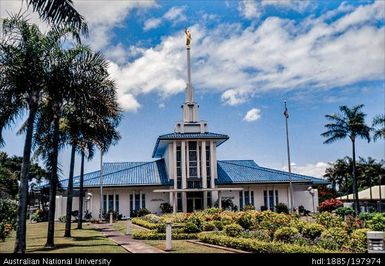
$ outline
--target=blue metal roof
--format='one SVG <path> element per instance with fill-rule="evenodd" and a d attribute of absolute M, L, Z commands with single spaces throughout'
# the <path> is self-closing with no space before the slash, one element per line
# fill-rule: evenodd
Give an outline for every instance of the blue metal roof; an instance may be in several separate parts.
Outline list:
<path fill-rule="evenodd" d="M 103 165 L 103 186 L 164 186 L 173 185 L 173 180 L 169 180 L 167 174 L 164 159 L 148 162 L 127 162 L 105 163 Z M 100 187 L 100 170 L 84 174 L 84 187 Z M 59 180 L 63 188 L 68 188 L 68 179 Z M 79 180 L 80 176 L 74 176 L 74 187 L 79 187 Z M 40 187 L 46 186 L 49 184 L 41 184 Z"/>
<path fill-rule="evenodd" d="M 251 183 L 255 184 L 264 183 L 285 183 L 289 182 L 289 173 L 287 172 L 258 166 L 253 160 L 227 160 L 219 161 L 218 159 L 218 179 L 216 179 L 216 184 L 220 185 L 237 184 L 246 184 Z M 298 174 L 292 173 L 290 175 L 292 183 L 306 183 L 318 185 L 324 184 L 328 184 L 327 181 L 322 179 Z"/>
<path fill-rule="evenodd" d="M 163 154 L 165 150 L 166 144 L 167 144 L 169 140 L 174 140 L 195 139 L 214 139 L 218 140 L 216 143 L 217 146 L 221 145 L 222 143 L 226 141 L 230 137 L 228 135 L 209 132 L 205 132 L 207 133 L 171 133 L 159 136 L 156 142 L 156 144 L 153 151 L 152 157 L 154 158 L 161 157 Z"/>

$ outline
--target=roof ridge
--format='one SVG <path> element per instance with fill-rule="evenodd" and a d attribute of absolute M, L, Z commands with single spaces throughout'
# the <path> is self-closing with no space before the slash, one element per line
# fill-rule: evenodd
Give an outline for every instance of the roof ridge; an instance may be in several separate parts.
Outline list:
<path fill-rule="evenodd" d="M 241 161 L 253 161 L 256 165 L 256 167 L 249 166 L 245 165 L 240 165 L 235 163 L 229 162 L 233 160 L 218 160 L 218 162 L 222 162 L 228 164 L 235 165 L 243 167 L 245 167 L 253 169 L 262 168 L 256 164 L 254 160 L 238 160 Z"/>

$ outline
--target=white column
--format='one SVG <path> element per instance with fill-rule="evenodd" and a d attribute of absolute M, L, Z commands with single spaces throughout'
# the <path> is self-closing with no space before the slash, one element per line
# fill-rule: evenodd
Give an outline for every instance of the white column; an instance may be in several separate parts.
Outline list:
<path fill-rule="evenodd" d="M 177 192 L 173 192 L 173 198 L 174 196 L 173 203 L 173 213 L 175 214 L 177 211 Z"/>
<path fill-rule="evenodd" d="M 216 168 L 216 162 L 214 159 L 214 152 L 215 154 L 214 145 L 215 145 L 213 141 L 210 141 L 210 162 L 210 177 L 211 175 L 210 186 L 211 188 L 215 188 Z M 212 191 L 212 202 L 214 203 L 218 198 L 218 192 L 214 191 Z"/>
<path fill-rule="evenodd" d="M 172 165 L 173 171 L 174 187 L 175 190 L 177 187 L 177 163 L 176 165 L 177 157 L 177 142 L 175 141 L 173 141 L 172 146 L 173 154 L 173 158 L 172 162 L 173 161 L 171 165 Z"/>
<path fill-rule="evenodd" d="M 221 198 L 222 200 L 221 191 L 218 191 L 218 206 L 221 210 L 222 207 Z"/>
<path fill-rule="evenodd" d="M 287 200 L 289 209 L 293 208 L 291 207 L 292 205 L 291 206 L 290 192 L 290 186 L 288 186 L 287 189 Z"/>
<path fill-rule="evenodd" d="M 276 206 L 275 197 L 275 188 L 274 185 L 272 189 L 273 191 L 273 210 L 275 210 L 275 204 Z"/>
<path fill-rule="evenodd" d="M 202 186 L 203 188 L 207 188 L 207 177 L 206 158 L 206 141 L 202 141 L 201 156 L 201 170 L 202 182 Z"/>
<path fill-rule="evenodd" d="M 107 191 L 106 196 L 106 215 L 109 211 L 109 194 Z"/>
<path fill-rule="evenodd" d="M 131 213 L 132 209 L 131 211 L 130 200 L 130 192 L 128 192 L 128 217 L 131 217 Z"/>
<path fill-rule="evenodd" d="M 139 195 L 139 207 L 141 210 L 142 206 L 142 190 L 140 190 Z"/>
<path fill-rule="evenodd" d="M 269 187 L 266 187 L 267 195 L 267 210 L 271 209 L 270 208 L 270 202 L 269 191 Z"/>
<path fill-rule="evenodd" d="M 186 167 L 186 143 L 187 142 L 183 141 L 181 143 L 181 161 L 182 179 L 182 188 L 185 189 L 187 188 L 187 184 Z M 187 212 L 187 197 L 186 192 L 182 192 L 182 210 L 183 212 Z"/>
<path fill-rule="evenodd" d="M 135 209 L 135 190 L 132 191 L 132 197 L 133 195 L 132 200 L 133 198 L 132 206 L 134 211 Z"/>

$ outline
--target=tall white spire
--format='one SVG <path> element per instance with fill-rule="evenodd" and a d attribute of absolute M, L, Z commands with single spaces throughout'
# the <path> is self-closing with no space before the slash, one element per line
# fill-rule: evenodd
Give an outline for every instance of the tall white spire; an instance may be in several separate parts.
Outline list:
<path fill-rule="evenodd" d="M 191 50 L 190 46 L 191 40 L 192 40 L 190 31 L 186 28 L 185 30 L 186 38 L 186 44 L 187 66 L 187 83 L 185 93 L 185 102 L 183 105 L 183 121 L 186 122 L 197 122 L 198 120 L 198 114 L 197 109 L 198 107 L 194 100 L 194 93 L 191 78 L 191 65 L 190 50 Z"/>
<path fill-rule="evenodd" d="M 186 44 L 187 66 L 187 79 L 185 93 L 185 101 L 182 106 L 183 121 L 177 123 L 175 128 L 175 132 L 180 133 L 202 133 L 207 132 L 207 121 L 198 121 L 198 109 L 199 107 L 194 98 L 194 92 L 192 84 L 191 73 L 191 65 L 190 50 L 191 52 L 190 44 L 192 39 L 190 31 L 186 27 L 185 31 L 186 37 Z"/>

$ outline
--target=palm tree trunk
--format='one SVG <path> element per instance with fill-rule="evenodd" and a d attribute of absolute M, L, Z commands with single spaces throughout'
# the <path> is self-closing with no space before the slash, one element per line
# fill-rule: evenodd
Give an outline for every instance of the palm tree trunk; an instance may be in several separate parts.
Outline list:
<path fill-rule="evenodd" d="M 14 250 L 15 253 L 25 253 L 26 245 L 26 223 L 28 188 L 28 184 L 30 163 L 30 159 L 32 144 L 34 121 L 36 114 L 37 110 L 37 106 L 31 106 L 27 122 L 27 126 L 26 135 L 23 153 L 23 157 L 19 188 L 18 197 L 17 223 L 16 238 Z"/>
<path fill-rule="evenodd" d="M 359 214 L 360 210 L 358 194 L 358 190 L 356 172 L 356 163 L 355 144 L 355 139 L 352 139 L 352 149 L 353 149 L 352 153 L 353 165 L 352 169 L 353 183 L 353 192 L 355 196 L 355 215 L 357 216 Z"/>
<path fill-rule="evenodd" d="M 80 229 L 82 229 L 83 208 L 83 190 L 84 172 L 84 159 L 85 155 L 83 150 L 81 153 L 81 165 L 79 190 L 79 206 L 78 223 L 77 228 Z"/>
<path fill-rule="evenodd" d="M 71 216 L 72 211 L 73 193 L 73 183 L 74 169 L 75 157 L 76 147 L 73 143 L 71 150 L 70 169 L 69 176 L 67 193 L 68 193 L 67 197 L 66 218 L 65 232 L 64 237 L 71 237 L 71 220 L 72 214 Z"/>
<path fill-rule="evenodd" d="M 50 156 L 51 175 L 50 185 L 49 202 L 48 224 L 47 241 L 44 247 L 50 248 L 54 248 L 54 235 L 55 217 L 56 197 L 56 193 L 58 177 L 57 173 L 58 167 L 58 161 L 59 139 L 59 117 L 56 117 L 54 121 L 54 129 L 52 143 L 52 154 L 48 155 Z"/>

